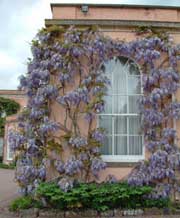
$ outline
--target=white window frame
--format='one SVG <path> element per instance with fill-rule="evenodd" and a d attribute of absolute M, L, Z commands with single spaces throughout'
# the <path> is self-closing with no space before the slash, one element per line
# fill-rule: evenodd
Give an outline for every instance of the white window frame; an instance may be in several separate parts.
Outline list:
<path fill-rule="evenodd" d="M 115 136 L 119 135 L 120 136 L 127 136 L 127 145 L 129 148 L 129 136 L 131 136 L 130 134 L 129 133 L 129 117 L 133 117 L 140 116 L 137 112 L 137 114 L 133 113 L 128 113 L 129 107 L 129 96 L 142 96 L 143 94 L 142 79 L 142 75 L 140 69 L 140 68 L 137 63 L 137 65 L 139 69 L 140 75 L 137 75 L 137 77 L 140 77 L 140 81 L 141 89 L 140 94 L 128 94 L 128 74 L 126 77 L 126 94 L 112 94 L 111 92 L 112 100 L 112 114 L 102 113 L 98 115 L 98 127 L 99 125 L 99 116 L 105 116 L 103 117 L 109 116 L 113 118 L 113 117 L 120 116 L 127 118 L 127 134 L 114 134 L 114 119 L 112 119 L 112 153 L 114 153 L 114 140 Z M 142 154 L 140 155 L 101 155 L 102 159 L 106 162 L 127 162 L 131 163 L 140 161 L 145 159 L 145 152 L 144 139 L 144 135 L 142 134 L 133 134 L 132 136 L 139 136 L 142 137 Z M 113 113 L 114 111 L 113 106 L 114 108 L 114 101 L 113 103 L 114 97 L 112 96 L 117 96 L 117 95 L 126 97 L 127 105 L 127 113 L 121 114 L 117 114 Z M 111 75 L 111 85 L 113 88 L 113 72 Z M 126 58 L 129 60 L 131 60 L 127 57 L 124 58 Z"/>
<path fill-rule="evenodd" d="M 2 147 L 1 150 L 2 148 L 0 156 L 3 156 L 4 143 L 4 138 L 2 137 L 0 137 L 0 141 L 2 142 L 1 146 L 2 144 Z"/>
<path fill-rule="evenodd" d="M 6 157 L 8 161 L 12 161 L 13 159 L 13 155 L 11 158 L 10 153 L 9 139 L 8 135 L 7 133 L 7 138 L 6 145 L 7 147 L 6 151 L 7 151 Z M 9 131 L 13 129 L 9 128 L 8 128 L 8 134 L 9 132 Z"/>

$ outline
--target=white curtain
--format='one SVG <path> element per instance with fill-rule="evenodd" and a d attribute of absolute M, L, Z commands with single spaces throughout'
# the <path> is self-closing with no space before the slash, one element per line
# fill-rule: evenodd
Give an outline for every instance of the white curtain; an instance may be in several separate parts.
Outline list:
<path fill-rule="evenodd" d="M 127 143 L 127 136 L 115 136 L 114 139 L 115 140 L 114 143 L 115 151 L 115 155 L 127 155 L 128 148 Z"/>
<path fill-rule="evenodd" d="M 129 155 L 142 155 L 142 136 L 129 136 Z"/>
<path fill-rule="evenodd" d="M 116 95 L 112 97 L 114 98 L 113 101 L 113 107 L 114 105 L 113 109 L 113 113 L 116 114 L 126 114 L 127 112 L 127 98 L 126 96 L 122 96 Z M 111 106 L 112 108 L 112 105 Z"/>
<path fill-rule="evenodd" d="M 124 57 L 120 58 L 115 58 L 106 63 L 104 69 L 105 73 L 111 81 L 111 86 L 108 91 L 108 96 L 105 97 L 105 112 L 100 116 L 99 121 L 99 126 L 106 129 L 106 137 L 104 145 L 101 150 L 102 154 L 107 155 L 142 155 L 142 137 L 140 128 L 141 124 L 140 120 L 138 104 L 137 101 L 141 93 L 140 74 L 137 65 L 133 62 Z"/>
<path fill-rule="evenodd" d="M 100 150 L 103 155 L 112 155 L 112 135 L 107 135 L 105 138 L 105 140 L 103 146 L 101 148 L 101 150 Z"/>

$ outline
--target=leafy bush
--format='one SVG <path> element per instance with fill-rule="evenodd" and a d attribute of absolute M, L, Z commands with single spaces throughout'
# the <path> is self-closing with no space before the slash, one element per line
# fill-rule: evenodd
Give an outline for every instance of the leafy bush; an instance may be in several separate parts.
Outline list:
<path fill-rule="evenodd" d="M 16 114 L 20 108 L 20 105 L 18 103 L 11 99 L 7 99 L 2 97 L 0 97 L 0 136 L 2 136 L 3 138 L 4 134 L 5 122 L 5 117 L 1 117 L 2 113 L 5 112 L 7 116 L 14 114 Z"/>
<path fill-rule="evenodd" d="M 0 162 L 0 168 L 5 169 L 14 169 L 15 167 L 15 163 L 5 164 Z"/>
<path fill-rule="evenodd" d="M 79 208 L 86 209 L 88 208 L 100 211 L 104 211 L 109 209 L 118 208 L 135 208 L 156 207 L 161 208 L 166 207 L 169 201 L 168 199 L 161 199 L 160 201 L 156 200 L 156 201 L 149 199 L 144 198 L 152 191 L 152 188 L 148 186 L 136 187 L 129 186 L 127 183 L 121 183 L 111 184 L 107 183 L 97 184 L 93 183 L 87 184 L 80 184 L 75 187 L 70 191 L 64 192 L 54 183 L 43 183 L 37 188 L 36 195 L 39 200 L 43 200 L 43 202 L 46 202 L 47 207 L 59 209 L 63 210 Z"/>
<path fill-rule="evenodd" d="M 27 209 L 32 207 L 33 205 L 33 201 L 32 197 L 28 196 L 24 196 L 26 197 L 20 197 L 16 199 L 11 203 L 10 208 L 11 211 L 16 211 L 22 209 Z"/>
<path fill-rule="evenodd" d="M 1 117 L 0 118 L 0 137 L 3 137 L 4 136 L 5 126 L 5 118 Z"/>
<path fill-rule="evenodd" d="M 1 114 L 4 110 L 5 111 L 7 116 L 14 114 L 18 113 L 17 112 L 20 108 L 19 102 L 18 104 L 15 100 L 14 102 L 14 100 L 1 97 L 0 98 L 0 112 Z"/>
<path fill-rule="evenodd" d="M 149 208 L 155 207 L 158 208 L 166 208 L 170 206 L 170 199 L 168 198 L 160 198 L 158 199 L 145 199 L 144 203 L 144 207 Z"/>
<path fill-rule="evenodd" d="M 24 197 L 20 197 L 11 202 L 10 206 L 9 210 L 10 208 L 10 211 L 17 211 L 22 209 L 37 208 L 42 208 L 42 206 L 41 202 L 36 200 L 31 197 L 33 196 L 22 196 Z"/>

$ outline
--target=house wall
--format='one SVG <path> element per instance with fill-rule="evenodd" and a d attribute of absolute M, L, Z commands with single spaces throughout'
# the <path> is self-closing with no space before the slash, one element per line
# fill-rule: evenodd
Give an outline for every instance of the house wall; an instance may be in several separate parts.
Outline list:
<path fill-rule="evenodd" d="M 53 18 L 50 22 L 56 24 L 58 23 L 63 25 L 62 21 L 68 22 L 69 20 L 73 25 L 73 21 L 80 20 L 92 20 L 99 22 L 104 20 L 131 21 L 148 21 L 159 22 L 162 26 L 166 23 L 163 22 L 169 22 L 180 23 L 180 9 L 176 8 L 172 9 L 162 8 L 144 8 L 140 7 L 132 8 L 117 7 L 103 6 L 94 6 L 90 5 L 89 10 L 87 14 L 82 14 L 80 5 L 71 5 L 51 4 Z M 114 25 L 100 25 L 98 29 L 106 35 L 114 39 L 131 41 L 136 39 L 141 36 L 136 36 L 135 29 L 138 26 L 127 26 L 112 24 Z M 100 180 L 104 180 L 108 174 L 113 174 L 119 179 L 125 178 L 130 172 L 136 164 L 134 163 L 108 163 L 108 168 L 100 173 Z M 55 119 L 57 121 L 61 121 L 61 117 L 63 116 L 63 112 L 56 103 L 52 107 L 52 119 Z M 171 34 L 173 38 L 175 43 L 180 43 L 180 28 L 169 28 L 167 25 L 167 31 Z M 180 120 L 175 125 L 177 129 L 178 134 L 180 137 Z M 180 101 L 180 89 L 175 96 Z M 81 127 L 86 130 L 86 124 L 82 122 Z M 145 157 L 146 159 L 149 153 L 145 152 Z"/>
<path fill-rule="evenodd" d="M 18 128 L 17 127 L 17 118 L 18 114 L 14 114 L 16 115 L 13 115 L 6 117 L 5 132 L 3 142 L 3 162 L 8 164 L 9 163 L 12 161 L 12 158 L 9 158 L 9 154 L 8 137 L 8 132 L 12 129 Z M 27 104 L 27 99 L 23 91 L 15 90 L 0 90 L 0 97 L 2 97 L 14 100 L 15 101 L 20 104 L 20 110 L 22 110 Z"/>
<path fill-rule="evenodd" d="M 136 8 L 138 7 L 133 8 L 127 7 L 129 8 L 121 7 L 101 6 L 91 5 L 89 6 L 89 10 L 87 14 L 85 16 L 81 11 L 81 6 L 79 5 L 70 5 L 52 4 L 52 15 L 53 19 L 83 19 L 90 20 L 94 19 L 107 20 L 138 20 L 142 21 L 146 20 L 151 21 L 167 21 L 178 22 L 180 17 L 180 9 L 171 9 L 151 8 L 145 7 L 147 8 Z"/>

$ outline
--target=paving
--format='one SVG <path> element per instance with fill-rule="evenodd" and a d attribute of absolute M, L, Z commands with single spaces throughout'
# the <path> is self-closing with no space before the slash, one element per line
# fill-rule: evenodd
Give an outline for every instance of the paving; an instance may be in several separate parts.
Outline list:
<path fill-rule="evenodd" d="M 18 189 L 17 185 L 14 180 L 14 170 L 6 169 L 0 169 L 0 208 L 2 208 L 7 207 L 10 201 L 18 196 Z"/>

